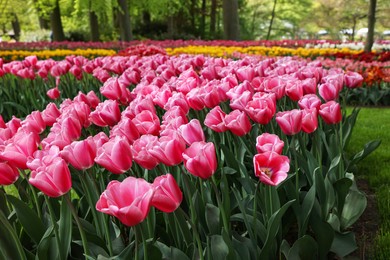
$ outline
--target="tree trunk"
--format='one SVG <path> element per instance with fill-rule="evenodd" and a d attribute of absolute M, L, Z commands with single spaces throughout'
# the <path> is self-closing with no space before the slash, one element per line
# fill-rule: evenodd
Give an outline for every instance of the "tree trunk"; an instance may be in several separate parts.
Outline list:
<path fill-rule="evenodd" d="M 216 22 L 217 4 L 217 0 L 211 0 L 210 20 L 210 35 L 212 38 L 215 34 L 216 28 Z"/>
<path fill-rule="evenodd" d="M 42 12 L 40 7 L 38 5 L 37 0 L 33 0 L 33 3 L 37 13 L 38 17 L 39 25 L 40 29 L 46 29 L 46 30 L 50 29 L 50 24 L 48 19 L 43 16 L 42 17 Z"/>
<path fill-rule="evenodd" d="M 202 38 L 206 37 L 205 36 L 205 30 L 206 14 L 206 0 L 202 0 L 201 13 L 200 30 L 201 39 Z"/>
<path fill-rule="evenodd" d="M 90 10 L 89 13 L 90 33 L 91 31 L 91 41 L 95 41 L 94 42 L 101 40 L 98 38 L 100 38 L 99 29 L 98 18 L 95 12 Z"/>
<path fill-rule="evenodd" d="M 197 9 L 196 2 L 196 0 L 191 0 L 191 4 L 190 11 L 191 11 L 190 18 L 191 26 L 193 31 L 195 32 L 196 30 L 196 24 L 195 20 L 196 16 L 198 13 L 196 9 Z"/>
<path fill-rule="evenodd" d="M 357 19 L 353 19 L 353 24 L 352 29 L 351 40 L 353 43 L 355 39 L 355 35 L 356 29 Z"/>
<path fill-rule="evenodd" d="M 19 41 L 21 30 L 19 21 L 17 15 L 14 13 L 13 13 L 12 26 L 14 33 L 15 41 Z"/>
<path fill-rule="evenodd" d="M 370 0 L 369 10 L 368 15 L 368 31 L 365 46 L 364 51 L 367 52 L 371 52 L 371 49 L 374 42 L 375 20 L 376 21 L 375 15 L 376 7 L 376 0 Z"/>
<path fill-rule="evenodd" d="M 274 0 L 273 10 L 272 10 L 270 23 L 269 26 L 267 35 L 266 40 L 269 40 L 272 28 L 273 23 L 275 16 L 275 12 L 277 1 L 278 0 Z"/>
<path fill-rule="evenodd" d="M 167 33 L 169 38 L 173 39 L 175 34 L 176 34 L 176 27 L 174 15 L 170 15 L 168 18 L 167 23 L 168 21 L 167 28 Z"/>
<path fill-rule="evenodd" d="M 132 34 L 132 30 L 130 20 L 130 16 L 128 8 L 127 0 L 118 0 L 118 2 L 120 9 L 118 14 L 119 18 L 120 32 L 122 42 L 123 41 L 131 41 L 133 37 Z"/>
<path fill-rule="evenodd" d="M 240 39 L 240 35 L 238 11 L 238 0 L 223 0 L 223 16 L 224 34 L 224 38 L 227 40 L 238 40 Z"/>
<path fill-rule="evenodd" d="M 59 4 L 59 0 L 56 0 L 54 9 L 53 9 L 51 14 L 50 15 L 50 20 L 51 24 L 52 34 L 53 41 L 64 41 L 65 39 L 63 28 L 61 20 L 61 17 Z"/>

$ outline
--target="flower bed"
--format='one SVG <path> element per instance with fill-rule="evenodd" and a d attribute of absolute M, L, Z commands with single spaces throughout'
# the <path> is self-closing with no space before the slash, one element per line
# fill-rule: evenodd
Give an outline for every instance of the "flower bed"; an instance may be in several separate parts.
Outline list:
<path fill-rule="evenodd" d="M 364 79 L 358 73 L 346 73 L 337 69 L 323 69 L 319 63 L 287 58 L 263 60 L 253 57 L 236 60 L 187 55 L 169 56 L 159 54 L 146 57 L 102 57 L 91 60 L 74 56 L 58 62 L 31 57 L 21 62 L 3 64 L 2 96 L 18 99 L 5 105 L 20 108 L 18 117 L 12 117 L 14 109 L 3 108 L 0 120 L 0 185 L 13 185 L 14 189 L 0 189 L 1 208 L 2 254 L 10 259 L 26 259 L 26 254 L 43 258 L 51 256 L 57 259 L 78 258 L 84 255 L 92 258 L 105 257 L 144 259 L 174 258 L 219 259 L 227 257 L 272 259 L 284 255 L 287 259 L 304 254 L 310 259 L 323 259 L 334 254 L 342 258 L 356 249 L 353 233 L 348 230 L 362 213 L 366 204 L 365 196 L 358 189 L 350 169 L 378 146 L 380 142 L 370 142 L 361 152 L 349 159 L 343 154 L 359 110 L 347 116 L 342 111 L 343 96 L 339 95 L 345 86 L 353 89 Z M 46 94 L 55 100 L 52 104 Z"/>

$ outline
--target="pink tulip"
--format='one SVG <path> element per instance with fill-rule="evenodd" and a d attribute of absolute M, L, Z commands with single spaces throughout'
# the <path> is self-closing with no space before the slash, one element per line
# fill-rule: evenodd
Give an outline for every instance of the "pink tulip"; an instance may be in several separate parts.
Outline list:
<path fill-rule="evenodd" d="M 0 162 L 0 185 L 10 185 L 14 183 L 19 177 L 19 172 L 17 168 L 11 165 L 7 162 Z"/>
<path fill-rule="evenodd" d="M 160 137 L 159 141 L 154 146 L 149 152 L 162 163 L 166 165 L 171 166 L 176 165 L 182 162 L 183 159 L 182 154 L 184 152 L 185 148 L 185 143 L 183 142 L 178 138 L 173 139 L 167 136 L 163 137 Z"/>
<path fill-rule="evenodd" d="M 132 121 L 130 118 L 124 117 L 118 123 L 118 124 L 113 127 L 110 132 L 110 137 L 121 136 L 126 137 L 127 141 L 131 144 L 137 139 L 138 139 L 140 135 L 136 126 Z"/>
<path fill-rule="evenodd" d="M 18 118 L 14 116 L 12 116 L 12 119 L 6 123 L 6 127 L 11 131 L 12 135 L 15 135 L 20 127 L 21 127 L 21 123 L 22 121 Z"/>
<path fill-rule="evenodd" d="M 116 136 L 115 138 L 110 140 L 97 150 L 96 159 L 95 157 L 95 162 L 105 168 L 109 171 L 115 174 L 121 174 L 127 171 L 131 168 L 132 164 L 132 154 L 130 146 L 126 139 L 127 138 Z"/>
<path fill-rule="evenodd" d="M 115 180 L 110 182 L 105 190 L 100 197 L 96 204 L 96 209 L 103 213 L 114 216 L 120 220 L 125 226 L 134 226 L 142 222 L 147 216 L 149 212 L 154 192 L 153 186 L 142 178 L 128 177 L 121 183 Z"/>
<path fill-rule="evenodd" d="M 250 121 L 245 112 L 240 111 L 238 110 L 234 110 L 225 117 L 224 121 L 227 128 L 229 130 L 234 134 L 238 136 L 242 136 L 246 134 L 251 130 L 252 126 Z"/>
<path fill-rule="evenodd" d="M 77 80 L 81 80 L 83 76 L 81 68 L 75 65 L 73 66 L 69 69 L 69 72 L 73 75 L 74 75 Z"/>
<path fill-rule="evenodd" d="M 244 66 L 246 67 L 240 67 L 236 72 L 237 78 L 242 82 L 246 80 L 249 80 L 247 81 L 251 82 L 255 76 L 255 72 L 253 68 L 249 66 Z"/>
<path fill-rule="evenodd" d="M 138 130 L 140 134 L 140 135 L 149 134 L 157 135 L 160 129 L 160 122 L 158 117 L 154 111 L 154 113 L 148 110 L 145 110 L 135 116 L 132 120 L 132 121 Z"/>
<path fill-rule="evenodd" d="M 253 159 L 255 175 L 260 178 L 260 181 L 268 185 L 275 186 L 279 185 L 281 182 L 287 178 L 287 173 L 290 168 L 289 161 L 289 157 L 281 155 L 275 152 L 264 152 L 266 153 L 256 154 Z"/>
<path fill-rule="evenodd" d="M 2 116 L 0 114 L 0 128 L 6 128 L 6 125 L 4 121 Z"/>
<path fill-rule="evenodd" d="M 317 129 L 318 125 L 318 113 L 316 109 L 314 108 L 310 109 L 306 109 L 302 110 L 302 131 L 304 131 L 306 133 L 311 133 L 315 131 Z"/>
<path fill-rule="evenodd" d="M 321 106 L 319 112 L 320 115 L 326 124 L 335 124 L 339 123 L 342 119 L 342 115 L 339 103 L 338 103 L 334 101 L 328 101 L 328 102 L 322 105 Z"/>
<path fill-rule="evenodd" d="M 225 120 L 226 115 L 219 106 L 216 106 L 216 107 L 209 111 L 209 112 L 206 116 L 204 123 L 205 125 L 214 131 L 219 132 L 223 132 L 227 131 L 227 128 L 225 124 Z"/>
<path fill-rule="evenodd" d="M 286 85 L 285 92 L 286 94 L 290 99 L 294 101 L 298 101 L 303 95 L 303 87 L 301 82 L 300 81 L 297 81 L 293 82 L 288 82 Z"/>
<path fill-rule="evenodd" d="M 209 142 L 208 143 L 204 142 L 195 142 L 188 148 L 183 152 L 183 156 L 184 164 L 185 168 L 193 175 L 205 179 L 207 179 L 212 176 L 215 172 L 217 168 L 217 161 L 215 148 L 213 143 Z"/>
<path fill-rule="evenodd" d="M 48 90 L 46 93 L 49 98 L 54 100 L 60 97 L 60 92 L 58 88 L 59 87 L 55 87 L 53 88 Z"/>
<path fill-rule="evenodd" d="M 135 140 L 131 148 L 133 156 L 134 161 L 142 167 L 147 169 L 150 170 L 157 166 L 159 162 L 159 160 L 153 156 L 150 152 L 151 149 L 158 144 L 158 137 L 153 135 L 147 134 L 146 135 L 142 135 L 139 139 Z"/>
<path fill-rule="evenodd" d="M 295 109 L 290 111 L 278 112 L 276 115 L 276 121 L 285 135 L 293 135 L 299 133 L 301 129 L 302 119 L 302 112 L 299 110 Z"/>
<path fill-rule="evenodd" d="M 301 81 L 301 82 L 303 89 L 304 95 L 311 94 L 316 94 L 317 90 L 317 82 L 315 78 L 308 78 Z"/>
<path fill-rule="evenodd" d="M 96 145 L 96 148 L 99 149 L 104 144 L 109 141 L 109 139 L 105 133 L 104 132 L 100 132 L 94 136 L 93 135 L 93 139 Z"/>
<path fill-rule="evenodd" d="M 322 103 L 320 99 L 317 95 L 313 94 L 308 94 L 304 96 L 298 101 L 298 104 L 301 109 L 310 109 L 314 108 L 318 111 Z"/>
<path fill-rule="evenodd" d="M 41 114 L 43 120 L 47 126 L 53 126 L 57 119 L 61 114 L 57 107 L 54 103 L 49 103 L 46 107 L 44 111 L 43 110 Z"/>
<path fill-rule="evenodd" d="M 340 89 L 339 91 L 339 87 L 331 83 L 325 83 L 318 86 L 320 96 L 326 101 L 334 100 L 338 98 Z"/>
<path fill-rule="evenodd" d="M 363 80 L 363 76 L 357 72 L 347 71 L 344 76 L 344 81 L 345 85 L 349 88 L 354 88 L 358 87 L 362 84 Z"/>
<path fill-rule="evenodd" d="M 84 170 L 89 168 L 93 166 L 97 148 L 92 136 L 91 136 L 84 140 L 72 142 L 71 144 L 64 147 L 60 154 L 62 158 L 66 160 L 69 163 L 75 168 L 79 170 Z"/>
<path fill-rule="evenodd" d="M 29 182 L 48 196 L 53 197 L 58 197 L 66 193 L 70 190 L 72 185 L 70 171 L 65 161 L 58 156 L 53 162 L 46 166 L 39 167 L 35 170 L 31 171 Z"/>
<path fill-rule="evenodd" d="M 152 185 L 154 190 L 154 194 L 152 200 L 151 205 L 155 207 L 161 211 L 168 213 L 175 211 L 180 205 L 182 201 L 183 197 L 182 193 L 176 181 L 173 176 L 169 172 L 165 175 L 159 176 L 155 178 Z"/>
<path fill-rule="evenodd" d="M 26 132 L 22 129 L 16 133 L 10 140 L 6 145 L 0 146 L 0 160 L 7 161 L 12 165 L 21 169 L 27 169 L 26 163 L 28 157 L 33 155 L 34 152 L 38 149 L 38 145 L 40 141 L 39 135 L 34 132 Z"/>
<path fill-rule="evenodd" d="M 248 104 L 252 99 L 253 95 L 254 94 L 249 91 L 244 91 L 241 95 L 235 98 L 230 100 L 230 106 L 233 110 L 237 109 L 243 111 L 245 111 L 245 109 Z"/>
<path fill-rule="evenodd" d="M 124 85 L 119 83 L 118 78 L 114 77 L 108 79 L 100 89 L 101 94 L 107 98 L 112 100 L 116 100 L 120 101 L 124 105 L 128 104 L 132 100 L 130 90 Z"/>
<path fill-rule="evenodd" d="M 73 99 L 73 101 L 78 102 L 83 102 L 87 104 L 90 108 L 95 109 L 98 105 L 100 103 L 100 99 L 96 96 L 95 92 L 91 90 L 91 91 L 86 94 L 85 94 L 80 91 L 79 92 L 77 96 Z"/>
<path fill-rule="evenodd" d="M 272 93 L 267 94 L 263 93 L 256 93 L 251 101 L 249 101 L 245 109 L 246 112 L 253 121 L 257 123 L 265 125 L 268 124 L 273 117 L 276 111 L 276 95 Z"/>
<path fill-rule="evenodd" d="M 95 111 L 91 112 L 89 116 L 91 122 L 98 126 L 104 127 L 107 126 L 114 126 L 119 121 L 121 116 L 118 102 L 115 100 L 107 100 L 102 103 L 101 103 L 97 106 Z"/>
<path fill-rule="evenodd" d="M 198 119 L 193 119 L 188 123 L 184 125 L 180 126 L 179 131 L 181 136 L 185 141 L 188 145 L 190 145 L 194 142 L 205 141 L 205 136 L 202 127 Z"/>
<path fill-rule="evenodd" d="M 258 153 L 273 152 L 280 154 L 282 153 L 284 146 L 284 142 L 276 135 L 275 134 L 263 133 L 263 134 L 257 137 L 256 140 L 256 148 L 258 152 Z"/>
<path fill-rule="evenodd" d="M 195 88 L 190 91 L 190 92 L 186 94 L 186 99 L 190 108 L 191 108 L 198 111 L 202 110 L 206 106 L 204 102 L 204 98 L 202 97 L 202 93 L 205 91 L 199 88 Z"/>
<path fill-rule="evenodd" d="M 44 121 L 42 115 L 40 111 L 33 111 L 31 114 L 27 115 L 27 117 L 23 120 L 21 124 L 24 129 L 28 132 L 35 132 L 38 134 L 42 133 L 45 130 L 46 126 L 45 122 Z"/>

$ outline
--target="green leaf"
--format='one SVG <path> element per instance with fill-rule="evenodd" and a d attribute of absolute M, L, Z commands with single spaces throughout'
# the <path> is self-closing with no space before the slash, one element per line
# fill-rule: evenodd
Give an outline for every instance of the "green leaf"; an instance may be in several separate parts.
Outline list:
<path fill-rule="evenodd" d="M 268 222 L 267 229 L 267 237 L 259 257 L 261 259 L 269 259 L 275 256 L 269 256 L 271 250 L 272 242 L 275 242 L 274 239 L 279 230 L 281 226 L 281 220 L 284 214 L 291 204 L 293 204 L 295 200 L 291 200 L 287 202 L 279 209 L 272 215 Z"/>
<path fill-rule="evenodd" d="M 287 259 L 291 260 L 312 259 L 317 259 L 318 252 L 317 254 L 318 248 L 319 247 L 315 240 L 310 236 L 309 235 L 305 235 L 297 240 L 293 245 L 289 251 Z"/>
<path fill-rule="evenodd" d="M 184 252 L 177 248 L 173 247 L 171 247 L 171 258 L 167 258 L 170 259 L 175 259 L 186 260 L 190 260 L 189 258 Z"/>
<path fill-rule="evenodd" d="M 317 215 L 315 211 L 313 211 L 310 217 L 310 225 L 312 230 L 313 230 L 315 238 L 318 244 L 318 254 L 319 254 L 318 258 L 322 260 L 323 260 L 327 259 L 327 255 L 329 251 L 333 241 L 334 235 L 334 231 L 331 225 L 328 223 L 322 220 L 321 219 L 318 214 Z"/>
<path fill-rule="evenodd" d="M 54 230 L 54 226 L 52 226 L 48 229 L 47 229 L 41 240 L 38 245 L 37 249 L 36 258 L 37 260 L 42 259 L 50 259 L 49 250 L 51 244 L 54 244 L 54 236 L 53 238 Z"/>
<path fill-rule="evenodd" d="M 212 236 L 211 237 L 211 251 L 213 258 L 213 259 L 217 260 L 222 259 L 226 259 L 226 258 L 229 253 L 229 249 L 227 245 L 221 235 L 214 235 Z"/>
<path fill-rule="evenodd" d="M 299 231 L 299 236 L 301 236 L 305 234 L 307 230 L 307 226 L 310 214 L 312 210 L 314 204 L 316 192 L 315 186 L 313 185 L 307 193 L 304 199 L 302 204 L 302 208 L 300 214 L 302 214 L 302 218 L 301 219 L 303 220 Z"/>
<path fill-rule="evenodd" d="M 345 201 L 340 220 L 341 228 L 343 230 L 349 227 L 358 220 L 359 217 L 361 216 L 365 209 L 367 205 L 367 201 L 366 196 L 362 193 L 358 191 L 352 190 L 350 190 L 350 191 L 345 199 Z"/>
<path fill-rule="evenodd" d="M 267 236 L 267 230 L 264 225 L 260 220 L 259 218 L 254 219 L 254 217 L 252 215 L 248 214 L 244 215 L 243 213 L 239 213 L 232 215 L 230 219 L 232 221 L 237 221 L 245 223 L 247 229 L 249 229 L 252 233 L 254 230 L 254 224 L 256 224 L 256 231 L 257 231 L 255 235 L 259 237 L 262 242 L 263 243 L 264 243 Z"/>
<path fill-rule="evenodd" d="M 0 210 L 0 255 L 4 257 L 4 259 L 18 259 L 25 260 L 26 256 L 23 250 L 23 248 L 19 239 L 15 231 L 12 227 L 11 225 L 4 214 Z"/>
<path fill-rule="evenodd" d="M 221 229 L 220 222 L 220 212 L 219 208 L 212 204 L 208 203 L 206 205 L 206 221 L 209 231 L 211 235 L 219 234 Z"/>
<path fill-rule="evenodd" d="M 338 180 L 334 183 L 334 187 L 336 191 L 337 195 L 337 213 L 340 217 L 340 215 L 344 206 L 344 202 L 351 186 L 353 182 L 351 179 L 347 178 L 343 178 Z"/>
<path fill-rule="evenodd" d="M 37 215 L 27 204 L 13 196 L 7 195 L 7 200 L 13 205 L 17 215 L 19 221 L 30 238 L 37 244 L 39 243 L 46 230 L 42 223 L 42 221 Z"/>
<path fill-rule="evenodd" d="M 350 163 L 349 166 L 353 165 L 359 162 L 365 158 L 370 154 L 376 149 L 378 148 L 381 143 L 381 141 L 379 140 L 373 140 L 375 141 L 368 142 L 361 151 L 356 154 L 355 154 Z"/>
<path fill-rule="evenodd" d="M 335 253 L 340 257 L 342 258 L 348 255 L 357 249 L 355 238 L 355 236 L 353 232 L 342 233 L 336 232 L 335 235 L 331 248 L 331 251 Z"/>
<path fill-rule="evenodd" d="M 72 235 L 72 218 L 71 211 L 67 204 L 65 200 L 65 198 L 62 199 L 60 214 L 59 227 L 59 233 L 61 244 L 60 251 L 60 255 L 63 257 L 60 259 L 67 259 L 70 248 Z"/>

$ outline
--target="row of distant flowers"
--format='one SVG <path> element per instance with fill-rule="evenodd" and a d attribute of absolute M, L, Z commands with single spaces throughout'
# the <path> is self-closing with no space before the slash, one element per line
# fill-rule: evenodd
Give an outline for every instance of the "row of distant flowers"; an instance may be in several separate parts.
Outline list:
<path fill-rule="evenodd" d="M 330 56 L 339 54 L 346 55 L 358 55 L 362 53 L 360 51 L 345 49 L 338 50 L 332 49 L 312 49 L 296 48 L 298 49 L 279 47 L 275 46 L 271 47 L 257 46 L 244 47 L 232 46 L 185 46 L 187 47 L 170 48 L 166 48 L 160 52 L 165 52 L 169 55 L 191 54 L 196 55 L 201 54 L 214 57 L 234 57 L 238 54 L 254 55 L 258 55 L 271 57 L 284 56 L 297 56 L 314 58 L 320 56 Z M 89 58 L 93 58 L 99 56 L 111 56 L 116 54 L 116 50 L 94 49 L 79 49 L 73 50 L 57 49 L 55 50 L 29 51 L 25 50 L 14 50 L 0 51 L 0 57 L 8 61 L 25 59 L 23 58 L 34 55 L 41 59 L 46 59 L 51 58 L 60 59 L 70 55 L 83 56 Z M 140 45 L 144 47 L 148 45 Z M 140 54 L 139 52 L 134 54 Z M 145 56 L 143 54 L 139 56 Z"/>
<path fill-rule="evenodd" d="M 309 44 L 314 45 L 329 43 L 330 44 L 340 44 L 340 41 L 320 40 L 269 40 L 247 41 L 241 41 L 215 40 L 211 41 L 199 40 L 165 40 L 161 41 L 149 40 L 135 40 L 128 42 L 115 41 L 113 42 L 71 42 L 67 41 L 59 42 L 15 42 L 17 43 L 0 42 L 0 50 L 16 50 L 14 49 L 23 50 L 64 49 L 85 49 L 89 48 L 94 49 L 113 49 L 118 50 L 123 49 L 129 46 L 141 44 L 154 45 L 164 48 L 172 48 L 196 45 L 197 46 L 238 46 L 242 47 L 255 46 L 265 46 L 269 47 L 274 46 L 281 46 L 295 48 L 300 47 L 304 47 Z"/>
<path fill-rule="evenodd" d="M 331 42 L 319 42 L 319 43 L 313 45 L 313 44 L 309 43 L 304 47 L 309 48 L 333 48 L 342 49 L 346 48 L 356 50 L 363 50 L 366 43 L 362 42 L 345 42 L 341 43 Z M 386 50 L 390 50 L 390 41 L 378 41 L 380 42 L 375 42 L 372 47 L 372 50 L 378 50 L 376 51 Z"/>

